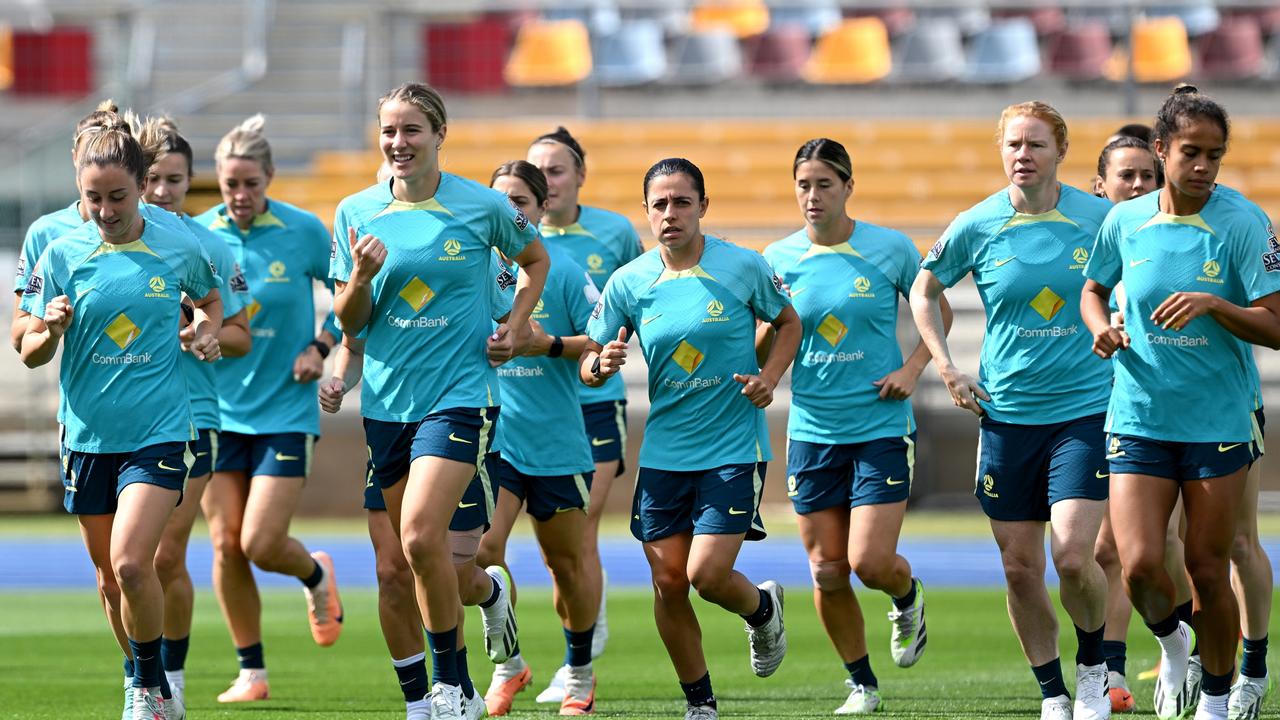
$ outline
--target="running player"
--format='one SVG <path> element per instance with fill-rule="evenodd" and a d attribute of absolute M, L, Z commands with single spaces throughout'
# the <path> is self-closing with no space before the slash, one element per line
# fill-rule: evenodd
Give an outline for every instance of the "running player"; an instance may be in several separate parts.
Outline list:
<path fill-rule="evenodd" d="M 1092 552 L 1106 508 L 1107 490 L 1103 422 L 1112 379 L 1108 365 L 1090 362 L 1090 341 L 1081 331 L 1079 309 L 1074 301 L 1084 283 L 1081 272 L 1110 203 L 1058 182 L 1057 171 L 1068 149 L 1067 126 L 1057 110 L 1039 101 L 1009 105 L 1002 113 L 996 134 L 1009 185 L 957 217 L 928 255 L 910 294 L 914 318 L 955 404 L 981 417 L 975 493 L 989 519 L 1005 570 L 1010 620 L 1042 692 L 1042 720 L 1107 718 L 1111 711 L 1102 645 L 1106 604 L 1106 579 Z M 987 315 L 978 382 L 959 370 L 950 359 L 937 299 L 944 290 L 972 272 Z M 1044 580 L 1044 522 L 1050 522 L 1051 548 L 1063 605 L 1074 624 L 1078 642 L 1075 662 L 1077 695 L 1074 706 L 1063 679 L 1059 658 L 1057 617 Z"/>
<path fill-rule="evenodd" d="M 1267 239 L 1268 224 L 1262 212 L 1236 191 L 1214 183 L 1228 142 L 1229 124 L 1221 106 L 1188 86 L 1174 91 L 1155 118 L 1155 151 L 1164 164 L 1168 183 L 1162 190 L 1116 206 L 1103 226 L 1087 267 L 1081 307 L 1098 355 L 1108 359 L 1119 350 L 1107 425 L 1113 512 L 1126 522 L 1113 524 L 1129 597 L 1161 644 L 1161 662 L 1154 698 L 1156 714 L 1163 718 L 1180 717 L 1191 711 L 1186 680 L 1190 647 L 1198 633 L 1204 675 L 1195 714 L 1198 720 L 1226 719 L 1240 617 L 1228 576 L 1234 529 L 1253 456 L 1255 389 L 1249 365 L 1250 342 L 1280 347 L 1280 253 Z M 1187 512 L 1186 565 L 1197 595 L 1196 634 L 1176 615 L 1173 588 L 1164 565 L 1162 536 L 1179 495 Z M 1110 326 L 1107 304 L 1113 286 L 1122 280 L 1125 286 L 1125 331 Z M 1203 408 L 1223 410 L 1211 428 L 1203 424 Z"/>
<path fill-rule="evenodd" d="M 37 260 L 51 241 L 80 227 L 90 220 L 78 197 L 71 205 L 40 217 L 29 226 L 17 261 L 14 289 L 15 298 L 11 331 L 11 342 L 15 350 L 21 352 L 22 339 L 27 330 L 29 314 L 22 309 L 22 296 L 30 278 Z M 80 139 L 88 129 L 119 120 L 119 109 L 111 99 L 100 102 L 96 109 L 78 122 L 73 137 L 72 160 L 76 167 L 76 148 Z M 112 595 L 118 599 L 118 591 Z"/>
<path fill-rule="evenodd" d="M 184 352 L 179 362 L 190 394 L 191 410 L 197 433 L 193 460 L 183 494 L 185 501 L 173 512 L 161 538 L 154 563 L 164 590 L 164 635 L 161 648 L 162 665 L 173 691 L 181 697 L 185 687 L 185 665 L 192 622 L 194 590 L 186 564 L 187 544 L 217 453 L 217 435 L 221 425 L 214 367 Z M 244 308 L 248 301 L 248 286 L 225 240 L 184 213 L 184 204 L 192 179 L 193 151 L 168 118 L 151 118 L 144 123 L 133 120 L 134 133 L 143 146 L 158 149 L 145 176 L 142 200 L 176 214 L 198 239 L 213 262 L 216 273 L 222 279 L 219 289 L 224 317 L 217 337 L 224 357 L 242 357 L 253 345 Z M 189 325 L 180 334 L 184 343 L 191 343 L 194 328 Z"/>
<path fill-rule="evenodd" d="M 651 408 L 640 453 L 640 465 L 632 510 L 631 532 L 643 543 L 655 590 L 655 620 L 687 700 L 686 720 L 713 720 L 719 713 L 701 643 L 700 628 L 689 599 L 690 584 L 706 600 L 744 617 L 750 637 L 751 667 L 760 678 L 773 674 L 786 654 L 782 588 L 772 580 L 755 586 L 733 566 L 744 539 L 758 540 L 766 535 L 758 514 L 766 461 L 771 458 L 763 409 L 772 402 L 774 387 L 793 359 L 802 333 L 801 323 L 776 276 L 761 256 L 700 232 L 700 222 L 709 204 L 701 171 L 686 159 L 664 159 L 650 168 L 644 177 L 645 209 L 658 246 L 620 269 L 607 283 L 589 325 L 590 340 L 580 362 L 580 380 L 597 388 L 626 364 L 628 336 L 636 332 L 648 367 Z M 757 364 L 754 339 L 757 318 L 773 325 L 778 332 L 763 368 Z"/>
<path fill-rule="evenodd" d="M 796 196 L 805 220 L 805 228 L 765 248 L 764 256 L 789 289 L 805 331 L 792 376 L 792 401 L 788 420 L 787 491 L 796 512 L 815 584 L 814 599 L 820 617 L 849 675 L 850 695 L 835 714 L 867 714 L 881 708 L 881 698 L 867 650 L 862 612 L 849 581 L 851 567 L 866 587 L 886 593 L 892 601 L 892 658 L 901 668 L 913 666 L 925 649 L 924 593 L 909 564 L 896 550 L 914 471 L 916 425 L 909 399 L 930 357 L 926 345 L 919 343 L 904 364 L 897 340 L 898 297 L 907 295 L 919 269 L 920 255 L 909 238 L 897 232 L 848 217 L 845 207 L 854 190 L 850 157 L 842 145 L 826 138 L 807 141 L 792 161 Z M 951 310 L 942 297 L 945 327 L 950 328 Z"/>
<path fill-rule="evenodd" d="M 222 312 L 217 275 L 199 242 L 173 214 L 139 203 L 147 163 L 143 150 L 119 117 L 89 129 L 77 144 L 76 161 L 81 204 L 93 220 L 50 244 L 34 267 L 22 301 L 31 318 L 20 350 L 24 363 L 33 368 L 51 361 L 62 338 L 67 339 L 59 373 L 64 423 L 61 453 L 66 510 L 78 516 L 85 543 L 99 576 L 113 575 L 123 598 L 116 635 L 127 638 L 126 652 L 134 661 L 132 706 L 128 715 L 135 720 L 181 720 L 186 714 L 161 671 L 161 638 L 165 619 L 164 597 L 154 560 L 165 525 L 181 497 L 192 459 L 193 423 L 173 332 L 184 292 L 194 299 L 189 350 L 200 361 L 213 362 L 221 356 L 217 338 Z"/>
<path fill-rule="evenodd" d="M 303 210 L 266 197 L 274 171 L 270 147 L 262 132 L 265 120 L 259 115 L 245 121 L 222 138 L 215 152 L 217 179 L 224 202 L 198 217 L 196 221 L 219 233 L 230 247 L 254 295 L 247 309 L 254 349 L 244 357 L 227 359 L 216 367 L 222 428 L 216 465 L 202 504 L 214 549 L 214 587 L 237 652 L 241 671 L 229 689 L 218 696 L 219 703 L 267 700 L 269 689 L 262 642 L 260 598 L 250 565 L 297 578 L 304 586 L 313 640 L 322 647 L 334 644 L 340 634 L 343 615 L 331 558 L 322 551 L 311 553 L 287 532 L 309 473 L 313 443 L 320 432 L 315 383 L 339 334 L 330 317 L 316 334 L 313 282 L 327 282 L 328 232 L 318 218 Z"/>
<path fill-rule="evenodd" d="M 585 268 L 597 288 L 603 288 L 612 273 L 641 254 L 644 249 L 631 222 L 623 216 L 603 209 L 580 205 L 579 194 L 586 179 L 585 150 L 566 128 L 558 127 L 555 131 L 538 137 L 529 147 L 527 159 L 544 173 L 548 185 L 547 208 L 539 229 L 546 244 L 559 247 L 580 266 Z M 617 376 L 598 388 L 579 385 L 578 393 L 594 461 L 594 470 L 586 532 L 582 542 L 584 553 L 583 564 L 589 586 L 597 589 L 600 599 L 592 650 L 593 660 L 602 654 L 608 637 L 606 581 L 598 552 L 599 525 L 613 481 L 625 472 L 626 442 L 626 390 L 623 378 Z M 564 665 L 556 672 L 549 685 L 537 697 L 538 703 L 560 703 L 564 697 L 564 684 L 568 667 Z"/>
<path fill-rule="evenodd" d="M 594 712 L 594 682 L 592 649 L 599 599 L 584 570 L 585 546 L 592 543 L 586 532 L 593 468 L 591 448 L 585 429 L 578 430 L 576 364 L 587 341 L 586 326 L 599 293 L 587 272 L 556 245 L 546 248 L 552 263 L 546 286 L 531 316 L 532 339 L 523 354 L 498 370 L 503 403 L 494 446 L 501 452 L 496 466 L 500 486 L 492 529 L 482 538 L 479 563 L 506 567 L 505 546 L 523 505 L 528 510 L 553 583 L 555 606 L 564 630 L 567 685 L 561 705 L 560 715 L 585 715 Z M 541 220 L 547 200 L 547 183 L 541 171 L 526 161 L 511 161 L 500 166 L 491 177 L 491 186 L 501 191 L 534 222 Z M 515 695 L 532 681 L 532 673 L 517 648 L 510 658 L 496 667 L 484 701 L 491 716 L 507 715 Z M 548 427 L 560 428 L 556 435 L 547 436 Z"/>
<path fill-rule="evenodd" d="M 461 586 L 454 566 L 472 563 L 493 507 L 488 459 L 499 395 L 495 366 L 509 360 L 545 281 L 549 263 L 534 225 L 500 193 L 440 170 L 439 153 L 447 132 L 443 99 L 429 86 L 410 82 L 391 91 L 379 101 L 380 146 L 393 178 L 344 200 L 337 213 L 331 274 L 341 285 L 334 304 L 347 334 L 366 334 L 362 407 L 374 471 L 388 508 L 400 507 L 400 538 L 412 572 L 433 658 L 431 708 L 435 720 L 481 716 L 485 706 L 469 694 L 458 672 L 458 601 L 477 591 L 485 616 L 486 649 L 493 662 L 507 660 L 515 643 L 515 620 L 510 608 L 510 580 L 495 570 L 481 587 Z M 519 262 L 523 270 L 507 321 L 491 332 L 492 303 L 475 302 L 489 283 L 493 246 Z M 470 485 L 483 491 L 477 499 L 465 494 Z"/>

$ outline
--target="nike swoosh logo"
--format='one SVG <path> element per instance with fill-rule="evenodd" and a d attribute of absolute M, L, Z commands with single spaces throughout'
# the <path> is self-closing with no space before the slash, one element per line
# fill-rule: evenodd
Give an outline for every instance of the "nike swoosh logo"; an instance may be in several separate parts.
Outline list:
<path fill-rule="evenodd" d="M 1136 267 L 1145 263 L 1151 261 L 1151 257 L 1139 260 L 1132 260 L 1128 263 L 1130 268 Z"/>
<path fill-rule="evenodd" d="M 600 447 L 614 442 L 614 439 L 610 438 L 601 439 L 599 438 L 591 438 L 591 445 L 594 447 Z"/>
<path fill-rule="evenodd" d="M 557 507 L 555 511 L 556 514 L 567 512 L 578 509 L 579 508 L 569 507 L 565 508 L 561 507 Z"/>
<path fill-rule="evenodd" d="M 728 515 L 741 515 L 746 514 L 747 511 L 737 510 L 731 506 L 728 510 Z"/>
<path fill-rule="evenodd" d="M 660 312 L 659 314 L 648 317 L 642 319 L 642 326 L 646 325 L 662 316 Z"/>
<path fill-rule="evenodd" d="M 995 267 L 1001 267 L 1016 259 L 1016 256 L 1012 256 L 1002 260 L 995 260 Z"/>
<path fill-rule="evenodd" d="M 203 457 L 209 455 L 209 452 L 198 452 L 194 455 L 197 457 Z"/>
<path fill-rule="evenodd" d="M 1220 443 L 1217 450 L 1221 453 L 1225 453 L 1242 445 L 1244 443 L 1237 443 L 1225 446 Z"/>
<path fill-rule="evenodd" d="M 902 480 L 894 481 L 891 477 L 886 480 L 886 484 L 891 486 L 896 485 L 902 484 L 907 481 Z"/>
<path fill-rule="evenodd" d="M 158 465 L 160 469 L 168 471 L 180 471 L 183 469 L 166 466 L 165 462 L 163 461 L 159 461 Z"/>
<path fill-rule="evenodd" d="M 278 462 L 284 462 L 295 461 L 299 459 L 299 456 L 286 455 L 276 451 L 275 456 L 275 460 Z"/>
<path fill-rule="evenodd" d="M 473 442 L 469 440 L 457 437 L 454 433 L 450 433 L 448 437 L 449 440 L 465 444 L 473 444 Z"/>
<path fill-rule="evenodd" d="M 1105 479 L 1109 477 L 1110 473 L 1103 474 L 1099 471 L 1095 471 L 1095 477 L 1098 479 Z"/>
<path fill-rule="evenodd" d="M 474 507 L 479 504 L 474 502 L 472 503 L 468 503 L 458 502 L 458 509 L 468 509 Z"/>
<path fill-rule="evenodd" d="M 1112 459 L 1126 456 L 1125 451 L 1119 451 L 1119 452 L 1107 454 L 1105 459 Z"/>

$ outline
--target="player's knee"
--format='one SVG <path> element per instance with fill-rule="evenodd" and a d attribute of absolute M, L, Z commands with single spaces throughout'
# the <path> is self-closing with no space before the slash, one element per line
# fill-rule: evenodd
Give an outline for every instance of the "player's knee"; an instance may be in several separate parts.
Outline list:
<path fill-rule="evenodd" d="M 154 558 L 155 570 L 162 583 L 166 585 L 186 573 L 185 553 L 162 543 L 158 549 Z"/>
<path fill-rule="evenodd" d="M 237 527 L 225 527 L 219 530 L 211 532 L 211 541 L 215 562 L 228 560 L 241 561 L 245 558 L 244 550 L 241 545 L 241 529 Z"/>
<path fill-rule="evenodd" d="M 96 572 L 98 584 L 98 590 L 108 605 L 115 608 L 120 606 L 121 591 L 113 569 L 109 568 L 97 568 Z"/>
<path fill-rule="evenodd" d="M 683 569 L 673 568 L 664 568 L 654 567 L 652 573 L 653 585 L 659 599 L 685 598 L 687 600 L 690 585 L 689 580 Z"/>
<path fill-rule="evenodd" d="M 577 585 L 581 580 L 583 573 L 583 567 L 582 558 L 577 554 L 566 555 L 559 554 L 546 556 L 547 566 L 557 586 L 564 587 L 572 587 Z"/>
<path fill-rule="evenodd" d="M 849 563 L 853 572 L 866 587 L 878 590 L 884 590 L 893 584 L 893 575 L 895 554 L 883 555 L 867 554 L 865 555 L 851 557 Z"/>
<path fill-rule="evenodd" d="M 1228 558 L 1223 554 L 1209 550 L 1201 551 L 1193 551 L 1189 547 L 1185 559 L 1186 569 L 1192 583 L 1201 594 L 1213 588 L 1223 588 L 1228 586 L 1230 569 Z"/>
<path fill-rule="evenodd" d="M 457 531 L 449 530 L 448 539 L 452 562 L 455 567 L 466 565 L 476 560 L 484 530 L 481 526 L 473 529 L 464 531 Z"/>
<path fill-rule="evenodd" d="M 1126 557 L 1123 561 L 1123 578 L 1130 587 L 1144 588 L 1158 584 L 1160 578 L 1166 571 L 1164 564 L 1161 560 L 1152 554 L 1136 554 L 1131 557 Z"/>
<path fill-rule="evenodd" d="M 113 560 L 113 572 L 121 594 L 128 596 L 140 592 L 150 575 L 154 572 L 153 562 L 146 562 L 131 556 L 126 556 Z"/>
<path fill-rule="evenodd" d="M 1076 581 L 1086 576 L 1087 571 L 1095 562 L 1092 551 L 1085 549 L 1063 549 L 1058 552 L 1054 553 L 1054 567 L 1061 580 L 1069 582 Z"/>
<path fill-rule="evenodd" d="M 1028 557 L 1015 553 L 1003 553 L 1002 558 L 1002 565 L 1007 584 L 1011 590 L 1024 589 L 1044 584 L 1044 568 L 1042 564 Z"/>
<path fill-rule="evenodd" d="M 256 565 L 265 570 L 273 570 L 277 568 L 279 559 L 284 546 L 284 538 L 272 533 L 261 531 L 252 531 L 242 534 L 241 545 L 245 556 Z"/>
<path fill-rule="evenodd" d="M 703 599 L 714 602 L 716 598 L 722 597 L 730 581 L 730 571 L 724 568 L 703 566 L 691 569 L 688 574 L 688 581 Z"/>
<path fill-rule="evenodd" d="M 1118 568 L 1120 565 L 1120 561 L 1117 549 L 1113 543 L 1098 542 L 1095 545 L 1093 553 L 1095 561 L 1104 569 Z"/>
<path fill-rule="evenodd" d="M 375 560 L 375 570 L 378 586 L 380 592 L 396 591 L 402 589 L 412 593 L 413 576 L 407 561 L 399 547 L 395 547 L 389 552 L 377 553 Z"/>
<path fill-rule="evenodd" d="M 402 530 L 401 544 L 408 563 L 416 571 L 433 565 L 449 558 L 447 530 L 443 528 L 413 527 L 407 527 Z"/>
<path fill-rule="evenodd" d="M 1244 529 L 1238 529 L 1232 543 L 1230 554 L 1231 561 L 1238 565 L 1248 565 L 1257 553 L 1263 552 L 1256 536 Z"/>
<path fill-rule="evenodd" d="M 824 561 L 817 561 L 810 559 L 810 569 L 814 584 L 821 592 L 839 592 L 851 589 L 850 578 L 851 570 L 849 562 L 843 559 Z"/>

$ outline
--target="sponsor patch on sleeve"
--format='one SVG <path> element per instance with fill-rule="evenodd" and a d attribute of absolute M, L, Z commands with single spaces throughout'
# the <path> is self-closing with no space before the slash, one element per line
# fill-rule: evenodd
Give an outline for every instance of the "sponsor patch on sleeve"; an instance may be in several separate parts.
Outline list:
<path fill-rule="evenodd" d="M 504 269 L 496 276 L 495 280 L 500 290 L 504 291 L 512 287 L 517 283 L 516 278 L 508 269 Z"/>
<path fill-rule="evenodd" d="M 508 200 L 515 212 L 513 220 L 517 228 L 522 232 L 526 230 L 530 223 L 528 218 L 516 204 L 508 198 Z"/>
<path fill-rule="evenodd" d="M 38 274 L 33 274 L 29 280 L 24 290 L 24 295 L 38 295 L 42 292 L 43 284 L 43 278 Z"/>
<path fill-rule="evenodd" d="M 1265 271 L 1268 272 L 1276 272 L 1280 271 L 1280 252 L 1273 251 L 1265 253 L 1261 256 Z"/>
<path fill-rule="evenodd" d="M 930 250 L 926 259 L 935 260 L 939 258 L 945 249 L 946 243 L 944 239 L 939 239 Z"/>
<path fill-rule="evenodd" d="M 591 316 L 594 319 L 598 319 L 602 316 L 603 312 L 603 299 L 597 301 L 595 306 L 593 309 Z"/>
<path fill-rule="evenodd" d="M 24 275 L 25 271 L 26 261 L 25 256 L 19 256 L 16 267 L 16 274 L 20 277 Z M 1274 242 L 1274 236 L 1273 238 L 1273 244 Z"/>
<path fill-rule="evenodd" d="M 233 274 L 228 283 L 229 287 L 233 292 L 242 293 L 248 292 L 248 283 L 238 263 L 233 265 Z"/>
<path fill-rule="evenodd" d="M 782 294 L 786 294 L 785 290 L 785 286 L 783 281 L 778 275 L 774 274 L 771 278 L 772 283 L 776 291 Z"/>

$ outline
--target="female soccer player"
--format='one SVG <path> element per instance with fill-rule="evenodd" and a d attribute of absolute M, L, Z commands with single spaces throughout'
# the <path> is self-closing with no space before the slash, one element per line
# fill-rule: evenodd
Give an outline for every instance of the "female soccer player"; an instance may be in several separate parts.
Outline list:
<path fill-rule="evenodd" d="M 1280 246 L 1269 240 L 1266 216 L 1238 192 L 1214 183 L 1230 136 L 1226 111 L 1190 86 L 1177 89 L 1162 105 L 1155 122 L 1155 151 L 1164 164 L 1167 183 L 1162 190 L 1116 206 L 1102 228 L 1087 268 L 1081 307 L 1098 355 L 1107 359 L 1117 352 L 1116 383 L 1108 413 L 1112 513 L 1126 522 L 1113 524 L 1129 597 L 1162 646 L 1154 700 L 1156 712 L 1162 719 L 1183 716 L 1189 709 L 1186 681 L 1189 649 L 1196 635 L 1176 617 L 1174 589 L 1164 566 L 1164 533 L 1179 495 L 1187 512 L 1186 563 L 1198 601 L 1195 618 L 1203 670 L 1196 720 L 1226 719 L 1240 616 L 1229 582 L 1229 561 L 1249 463 L 1253 460 L 1255 392 L 1246 358 L 1252 342 L 1280 348 Z M 1107 304 L 1112 286 L 1125 284 L 1125 331 L 1110 326 Z M 1216 408 L 1215 422 L 1206 426 L 1204 411 Z"/>
<path fill-rule="evenodd" d="M 220 234 L 230 247 L 253 293 L 247 309 L 254 349 L 244 357 L 227 359 L 216 367 L 222 428 L 216 465 L 203 502 L 214 550 L 214 587 L 237 652 L 241 672 L 228 690 L 217 696 L 220 703 L 265 700 L 270 694 L 262 644 L 260 599 L 250 565 L 298 578 L 304 587 L 313 639 L 321 646 L 333 645 L 340 633 L 343 614 L 331 559 L 324 551 L 311 553 L 287 531 L 309 474 L 312 446 L 320 430 L 315 388 L 326 357 L 340 335 L 330 318 L 316 334 L 312 283 L 327 282 L 328 232 L 315 215 L 266 196 L 274 169 L 261 115 L 252 117 L 224 136 L 215 151 L 215 165 L 223 203 L 198 216 L 197 221 Z"/>
<path fill-rule="evenodd" d="M 631 531 L 643 544 L 655 588 L 655 620 L 687 700 L 686 720 L 715 720 L 718 709 L 702 647 L 700 628 L 688 597 L 691 584 L 705 600 L 744 617 L 750 637 L 751 667 L 760 678 L 773 674 L 786 654 L 782 587 L 770 580 L 756 586 L 732 568 L 744 539 L 759 540 L 766 534 L 757 514 L 766 463 L 770 456 L 764 410 L 772 401 L 774 387 L 795 356 L 803 328 L 780 283 L 761 256 L 700 232 L 700 221 L 710 205 L 701 171 L 687 159 L 664 159 L 649 169 L 644 178 L 644 207 L 658 245 L 611 276 L 589 324 L 590 341 L 580 363 L 581 382 L 597 388 L 620 370 L 627 358 L 627 337 L 636 332 L 648 367 L 651 403 L 632 508 Z M 757 318 L 773 325 L 777 334 L 763 369 L 757 363 L 754 341 Z"/>
<path fill-rule="evenodd" d="M 1115 203 L 1141 196 L 1157 189 L 1157 161 L 1148 143 L 1133 137 L 1124 136 L 1109 142 L 1100 153 L 1096 175 L 1094 179 L 1094 194 Z"/>
<path fill-rule="evenodd" d="M 93 220 L 49 245 L 36 264 L 24 294 L 24 308 L 32 316 L 22 344 L 22 359 L 31 368 L 50 362 L 62 338 L 67 338 L 60 373 L 64 426 L 61 452 L 66 511 L 78 515 L 85 544 L 100 575 L 113 574 L 123 599 L 117 636 L 127 636 L 126 652 L 135 662 L 130 718 L 137 720 L 181 720 L 185 712 L 163 675 L 160 654 L 165 609 L 163 591 L 153 562 L 165 525 L 181 497 L 191 461 L 192 421 L 173 331 L 185 291 L 194 301 L 190 353 L 209 363 L 221 357 L 217 337 L 222 314 L 217 277 L 200 242 L 171 213 L 138 203 L 147 166 L 144 151 L 119 118 L 89 129 L 76 147 L 77 179 L 82 205 Z"/>
<path fill-rule="evenodd" d="M 515 358 L 498 369 L 503 404 L 496 431 L 497 473 L 500 486 L 493 526 L 481 541 L 480 564 L 505 566 L 505 546 L 523 505 L 533 518 L 535 532 L 553 580 L 555 606 L 565 633 L 567 678 L 560 715 L 583 715 L 593 713 L 595 681 L 591 656 L 599 599 L 584 570 L 585 546 L 591 544 L 587 529 L 593 461 L 586 431 L 579 424 L 576 364 L 587 341 L 586 326 L 599 293 L 587 272 L 557 246 L 546 248 L 552 263 L 547 284 L 531 316 L 532 338 L 522 357 Z M 494 170 L 490 186 L 503 192 L 535 223 L 541 219 L 547 199 L 547 183 L 541 171 L 526 161 L 511 161 Z M 515 695 L 532 681 L 532 672 L 518 651 L 496 667 L 485 700 L 489 715 L 507 715 Z M 560 429 L 549 437 L 546 428 Z"/>
<path fill-rule="evenodd" d="M 459 584 L 454 565 L 473 561 L 493 503 L 487 462 L 500 396 L 494 367 L 510 358 L 544 284 L 549 264 L 535 226 L 500 193 L 439 169 L 439 152 L 448 130 L 442 98 L 427 85 L 409 83 L 392 90 L 379 101 L 380 146 L 393 178 L 343 200 L 334 223 L 337 238 L 331 273 L 341 286 L 334 304 L 346 334 L 366 333 L 362 406 L 376 480 L 381 483 L 387 507 L 401 507 L 400 537 L 412 571 L 433 657 L 432 713 L 437 720 L 483 715 L 483 704 L 467 697 L 457 670 Z M 509 610 L 509 579 L 495 570 L 489 595 L 480 605 L 497 611 L 485 616 L 486 650 L 495 663 L 508 659 L 515 641 L 515 617 Z M 491 331 L 492 304 L 475 300 L 487 292 L 494 246 L 517 261 L 523 270 L 507 322 Z M 483 495 L 476 501 L 463 496 L 478 472 Z M 481 521 L 472 525 L 454 513 L 458 509 L 470 509 Z M 409 462 L 406 482 L 398 482 L 403 472 L 383 461 Z M 462 534 L 449 535 L 450 521 Z"/>
<path fill-rule="evenodd" d="M 80 227 L 90 220 L 78 197 L 71 205 L 40 217 L 29 226 L 17 262 L 14 290 L 15 298 L 11 329 L 11 342 L 15 350 L 21 352 L 22 340 L 28 328 L 28 313 L 22 309 L 22 296 L 38 259 L 51 241 Z M 100 102 L 96 109 L 78 122 L 73 137 L 72 160 L 76 168 L 76 149 L 81 138 L 88 129 L 119 121 L 119 109 L 111 99 Z M 118 591 L 112 596 L 118 598 Z M 61 410 L 58 418 L 61 422 Z"/>
<path fill-rule="evenodd" d="M 174 511 L 163 533 L 155 559 L 156 569 L 164 590 L 164 636 L 160 653 L 166 676 L 175 693 L 182 695 L 185 687 L 185 664 L 192 621 L 194 590 L 186 564 L 188 539 L 217 455 L 217 435 L 221 425 L 214 367 L 185 352 L 179 362 L 187 384 L 197 437 L 184 493 L 185 502 Z M 152 118 L 144 122 L 133 120 L 134 133 L 144 147 L 157 148 L 157 153 L 145 177 L 142 199 L 177 215 L 200 242 L 211 259 L 219 279 L 223 314 L 218 340 L 224 357 L 242 357 L 253 346 L 244 309 L 248 301 L 248 285 L 225 241 L 183 212 L 192 177 L 193 155 L 191 147 L 168 118 Z M 189 324 L 180 337 L 189 344 L 194 329 Z"/>
<path fill-rule="evenodd" d="M 792 399 L 788 421 L 787 490 L 796 512 L 815 584 L 814 605 L 849 675 L 850 694 L 836 715 L 873 713 L 882 704 L 877 679 L 870 666 L 861 609 L 849 581 L 851 567 L 866 587 L 886 593 L 893 600 L 891 656 L 900 667 L 913 666 L 925 649 L 924 595 L 920 581 L 913 579 L 909 563 L 896 550 L 914 470 L 916 431 L 909 397 L 930 358 L 927 346 L 919 343 L 904 364 L 897 340 L 898 296 L 906 297 L 918 272 L 920 256 L 910 239 L 898 232 L 850 218 L 845 209 L 854 187 L 849 154 L 838 142 L 824 138 L 807 141 L 792 161 L 796 195 L 806 227 L 766 248 L 763 255 L 789 289 L 805 331 L 792 376 Z M 945 325 L 951 327 L 951 307 L 941 298 Z"/>
<path fill-rule="evenodd" d="M 1009 185 L 958 216 L 930 252 L 910 293 L 913 316 L 955 404 L 981 417 L 976 492 L 1002 556 L 1008 591 L 1008 608 L 1013 627 L 1042 692 L 1042 720 L 1106 718 L 1111 713 L 1103 651 L 1106 580 L 1092 553 L 1108 498 L 1103 423 L 1111 382 L 1109 365 L 1090 362 L 1091 349 L 1074 299 L 1084 284 L 1081 272 L 1110 203 L 1058 182 L 1057 171 L 1068 149 L 1067 126 L 1057 110 L 1039 101 L 1009 105 L 1002 113 L 996 134 Z M 938 300 L 943 290 L 972 272 L 987 315 L 979 382 L 959 370 L 949 356 Z M 1057 642 L 1057 619 L 1045 582 L 1044 522 L 1050 521 L 1052 558 L 1061 582 L 1060 597 L 1077 630 L 1075 709 L 1062 677 Z"/>
<path fill-rule="evenodd" d="M 576 264 L 585 268 L 597 288 L 603 288 L 613 272 L 640 255 L 644 250 L 631 222 L 623 216 L 603 209 L 580 205 L 579 194 L 586 180 L 585 150 L 566 128 L 558 127 L 555 131 L 538 137 L 529 147 L 527 159 L 544 173 L 548 185 L 547 206 L 540 228 L 545 243 L 563 249 Z M 623 378 L 617 377 L 598 388 L 579 386 L 579 398 L 594 461 L 594 469 L 586 534 L 581 542 L 585 553 L 583 565 L 587 580 L 600 597 L 592 650 L 593 660 L 602 654 L 608 637 L 606 580 L 599 557 L 598 544 L 599 525 L 613 481 L 625 472 L 626 442 L 626 390 Z M 567 665 L 559 668 L 548 687 L 537 696 L 538 703 L 559 703 L 563 700 Z"/>

